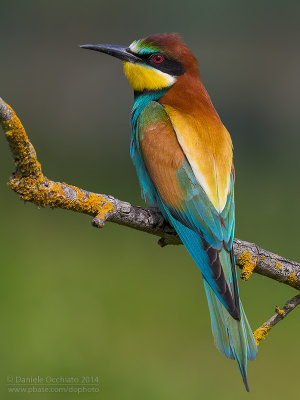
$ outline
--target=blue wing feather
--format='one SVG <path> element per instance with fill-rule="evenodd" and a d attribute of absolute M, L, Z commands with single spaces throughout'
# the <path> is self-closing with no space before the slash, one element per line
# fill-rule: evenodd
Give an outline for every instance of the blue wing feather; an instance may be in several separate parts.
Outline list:
<path fill-rule="evenodd" d="M 219 250 L 222 248 L 222 243 L 224 239 L 224 233 L 219 218 L 219 214 L 210 201 L 202 188 L 197 181 L 190 165 L 186 159 L 177 173 L 177 180 L 180 188 L 184 196 L 184 200 L 181 205 L 182 207 L 182 212 L 192 223 L 191 228 L 199 232 L 201 231 L 210 245 Z"/>

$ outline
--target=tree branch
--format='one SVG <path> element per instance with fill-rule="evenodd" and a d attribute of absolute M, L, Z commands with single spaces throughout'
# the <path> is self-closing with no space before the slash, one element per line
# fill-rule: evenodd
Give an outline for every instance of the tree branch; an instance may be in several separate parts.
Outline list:
<path fill-rule="evenodd" d="M 275 310 L 276 313 L 267 321 L 263 324 L 254 332 L 254 336 L 257 344 L 258 345 L 263 338 L 264 340 L 272 328 L 274 326 L 279 322 L 283 320 L 286 316 L 300 304 L 300 294 L 298 294 L 298 295 L 289 300 L 283 307 L 281 310 L 278 306 Z"/>
<path fill-rule="evenodd" d="M 18 194 L 22 200 L 29 201 L 39 206 L 65 209 L 87 214 L 93 217 L 92 224 L 97 227 L 103 227 L 106 221 L 112 222 L 152 234 L 160 237 L 158 244 L 163 247 L 169 244 L 182 244 L 176 232 L 163 217 L 158 209 L 138 207 L 117 199 L 110 195 L 93 193 L 68 184 L 53 181 L 44 176 L 34 148 L 27 136 L 24 128 L 13 110 L 0 97 L 0 122 L 7 138 L 15 163 L 16 169 L 9 181 L 9 186 Z M 260 248 L 255 244 L 238 239 L 234 239 L 234 252 L 237 264 L 242 270 L 242 279 L 248 280 L 253 271 L 300 290 L 300 264 L 282 257 Z M 300 302 L 297 295 L 297 300 L 292 308 L 290 301 L 283 307 L 284 313 L 274 316 L 257 330 L 257 338 L 260 337 L 259 333 L 274 325 L 284 318 Z"/>

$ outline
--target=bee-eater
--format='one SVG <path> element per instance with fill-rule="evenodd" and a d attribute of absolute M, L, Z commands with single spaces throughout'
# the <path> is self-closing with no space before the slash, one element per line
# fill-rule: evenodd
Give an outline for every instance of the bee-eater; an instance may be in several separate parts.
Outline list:
<path fill-rule="evenodd" d="M 131 115 L 131 146 L 130 153 L 137 171 L 143 197 L 153 206 L 158 207 L 164 216 L 174 228 L 201 271 L 210 311 L 212 330 L 217 348 L 226 356 L 236 360 L 243 379 L 246 390 L 249 391 L 247 380 L 247 359 L 255 359 L 257 352 L 256 343 L 242 306 L 239 295 L 233 247 L 234 229 L 235 223 L 233 154 L 231 137 L 221 121 L 201 80 L 196 59 L 177 33 L 154 35 L 135 41 L 129 46 L 105 44 L 88 44 L 81 47 L 106 53 L 122 60 L 125 74 L 134 91 L 134 103 Z"/>

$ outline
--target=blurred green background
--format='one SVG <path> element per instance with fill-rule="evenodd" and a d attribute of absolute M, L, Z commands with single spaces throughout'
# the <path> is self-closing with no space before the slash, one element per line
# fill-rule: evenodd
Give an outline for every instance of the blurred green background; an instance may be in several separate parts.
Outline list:
<path fill-rule="evenodd" d="M 296 1 L 177 1 L 68 1 L 0 0 L 1 33 L 0 96 L 13 106 L 26 128 L 48 177 L 101 193 L 109 193 L 121 199 L 142 205 L 136 174 L 129 156 L 129 116 L 133 96 L 118 61 L 109 57 L 79 49 L 78 44 L 103 42 L 124 44 L 153 33 L 179 31 L 197 56 L 203 80 L 224 123 L 231 133 L 235 148 L 237 225 L 235 235 L 291 259 L 299 259 L 299 169 L 300 123 L 299 102 L 300 84 L 299 21 L 300 3 Z M 89 217 L 61 210 L 39 209 L 31 204 L 25 204 L 5 185 L 14 166 L 3 134 L 0 143 L 1 277 L 0 298 L 0 397 L 7 399 L 39 398 L 43 399 L 74 398 L 76 394 L 12 394 L 7 392 L 7 376 L 100 376 L 100 392 L 95 394 L 81 394 L 81 398 L 113 400 L 117 399 L 174 400 L 207 398 L 238 399 L 290 398 L 299 392 L 299 309 L 277 326 L 260 346 L 257 360 L 249 365 L 250 395 L 245 392 L 235 363 L 220 355 L 214 346 L 200 272 L 182 246 L 159 249 L 155 237 L 108 223 L 103 230 L 92 229 Z M 241 296 L 252 327 L 256 328 L 273 314 L 275 305 L 281 305 L 294 294 L 295 290 L 260 276 L 253 276 L 247 283 L 240 281 Z"/>

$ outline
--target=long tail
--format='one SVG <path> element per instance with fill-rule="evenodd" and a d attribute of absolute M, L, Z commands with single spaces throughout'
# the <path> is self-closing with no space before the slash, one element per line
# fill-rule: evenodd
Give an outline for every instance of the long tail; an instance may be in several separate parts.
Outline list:
<path fill-rule="evenodd" d="M 204 285 L 210 312 L 212 330 L 216 346 L 225 356 L 236 360 L 243 379 L 246 390 L 249 391 L 249 388 L 247 380 L 247 360 L 251 360 L 255 359 L 257 352 L 257 346 L 251 329 L 245 314 L 242 304 L 240 301 L 241 320 L 239 321 L 232 318 L 215 294 L 204 278 Z"/>
<path fill-rule="evenodd" d="M 222 297 L 216 295 L 211 285 L 207 281 L 204 277 L 204 284 L 210 312 L 211 320 L 212 330 L 217 348 L 226 356 L 236 360 L 244 382 L 246 390 L 249 391 L 249 387 L 247 381 L 247 360 L 255 359 L 257 352 L 257 346 L 254 337 L 240 301 L 240 320 L 234 319 L 220 301 Z M 209 277 L 207 273 L 209 260 L 208 255 L 203 247 L 203 242 L 199 234 L 184 225 L 172 216 L 168 209 L 162 204 L 161 209 L 165 211 L 167 217 L 176 230 L 184 244 L 199 267 L 203 275 Z M 234 282 L 236 278 L 236 272 L 232 265 L 233 260 L 231 260 L 230 253 L 223 248 L 219 251 L 218 255 L 226 281 L 233 291 L 238 297 L 238 288 L 234 289 Z"/>

